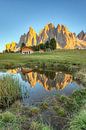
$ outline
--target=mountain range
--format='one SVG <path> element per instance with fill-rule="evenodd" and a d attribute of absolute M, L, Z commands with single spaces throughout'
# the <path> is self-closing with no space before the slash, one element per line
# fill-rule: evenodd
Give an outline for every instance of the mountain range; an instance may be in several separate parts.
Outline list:
<path fill-rule="evenodd" d="M 26 33 L 28 34 L 21 35 L 19 42 L 19 45 L 20 47 L 22 43 L 26 43 L 24 44 L 29 47 L 30 46 L 34 46 L 35 44 L 35 46 L 39 44 L 44 43 L 45 45 L 46 41 L 48 41 L 53 38 L 55 38 L 57 44 L 57 48 L 63 49 L 61 48 L 68 49 L 76 49 L 74 48 L 81 49 L 85 49 L 86 47 L 86 33 L 83 32 L 85 31 L 81 31 L 76 37 L 76 34 L 69 31 L 67 27 L 63 25 L 58 24 L 56 28 L 52 23 L 50 23 L 48 24 L 43 28 L 39 34 L 37 34 L 35 30 L 31 27 L 30 27 L 28 32 Z"/>

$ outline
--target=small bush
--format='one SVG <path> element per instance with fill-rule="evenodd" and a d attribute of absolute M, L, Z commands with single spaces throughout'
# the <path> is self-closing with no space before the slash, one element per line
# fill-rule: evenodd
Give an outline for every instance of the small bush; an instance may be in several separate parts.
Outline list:
<path fill-rule="evenodd" d="M 8 129 L 11 130 L 20 130 L 20 123 L 16 116 L 17 115 L 12 114 L 12 113 L 8 111 L 6 112 L 5 112 L 1 114 L 0 115 L 0 127 L 1 129 L 0 130 Z"/>
<path fill-rule="evenodd" d="M 33 116 L 39 113 L 40 109 L 39 111 L 39 108 L 35 107 L 31 107 L 29 113 L 30 116 Z"/>
<path fill-rule="evenodd" d="M 40 109 L 42 110 L 46 110 L 48 107 L 48 103 L 44 102 L 40 104 Z"/>
<path fill-rule="evenodd" d="M 57 106 L 55 106 L 53 107 L 57 114 L 58 115 L 63 117 L 66 116 L 66 112 L 65 112 L 64 108 Z"/>
<path fill-rule="evenodd" d="M 63 102 L 63 105 L 68 112 L 69 112 L 78 111 L 76 110 L 80 107 L 79 106 L 76 101 L 75 98 L 71 97 L 63 96 L 61 96 L 60 100 L 62 104 Z"/>
<path fill-rule="evenodd" d="M 81 105 L 85 102 L 83 102 L 85 98 L 86 100 L 86 89 L 81 89 L 83 90 L 79 90 L 75 92 L 72 94 L 72 98 L 76 100 L 77 104 Z"/>
<path fill-rule="evenodd" d="M 9 122 L 10 123 L 11 123 L 15 121 L 16 121 L 16 116 L 10 112 L 8 111 L 2 114 L 2 121 L 5 123 Z"/>
<path fill-rule="evenodd" d="M 34 121 L 31 123 L 31 125 L 30 130 L 51 130 L 53 129 L 48 126 L 48 125 Z"/>
<path fill-rule="evenodd" d="M 64 105 L 65 105 L 66 110 L 69 112 L 77 111 L 79 107 L 76 101 L 77 100 L 71 99 L 67 99 L 69 100 L 66 100 Z"/>
<path fill-rule="evenodd" d="M 82 110 L 81 112 L 72 119 L 70 123 L 70 127 L 69 130 L 86 130 L 86 110 Z"/>

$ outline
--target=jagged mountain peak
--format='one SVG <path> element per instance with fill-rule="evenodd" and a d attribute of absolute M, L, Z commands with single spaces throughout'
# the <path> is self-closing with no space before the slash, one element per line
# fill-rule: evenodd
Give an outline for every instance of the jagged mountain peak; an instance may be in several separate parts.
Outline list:
<path fill-rule="evenodd" d="M 50 23 L 48 23 L 48 25 L 47 23 L 41 31 L 40 30 L 39 36 L 42 32 L 46 31 L 45 32 L 50 30 L 55 29 L 55 28 L 54 24 Z"/>
<path fill-rule="evenodd" d="M 44 27 L 39 34 L 38 39 L 38 43 L 44 43 L 48 40 L 52 38 L 54 38 L 55 34 L 55 27 L 52 23 L 48 23 L 48 24 L 44 26 Z"/>
<path fill-rule="evenodd" d="M 31 26 L 29 29 L 29 33 L 34 34 L 32 33 L 36 33 L 36 32 Z"/>
<path fill-rule="evenodd" d="M 79 40 L 83 40 L 86 41 L 86 32 L 85 32 L 82 30 L 77 36 Z"/>
<path fill-rule="evenodd" d="M 37 34 L 33 28 L 31 27 L 30 26 L 29 31 L 27 34 L 26 42 L 26 46 L 32 46 L 37 44 Z"/>
<path fill-rule="evenodd" d="M 46 41 L 47 41 L 53 38 L 55 38 L 57 44 L 57 48 L 61 48 L 70 49 L 79 48 L 81 49 L 85 47 L 86 49 L 86 32 L 85 34 L 83 30 L 77 37 L 75 33 L 70 32 L 66 26 L 62 24 L 58 24 L 56 28 L 52 23 L 48 23 L 48 25 L 47 23 L 38 35 L 37 34 L 33 28 L 31 26 L 29 29 L 28 33 L 22 36 L 22 38 L 20 38 L 20 42 L 22 43 L 23 42 L 27 45 L 25 46 L 30 46 L 37 45 L 41 43 L 44 43 L 45 45 Z M 83 41 L 84 39 L 84 43 Z"/>
<path fill-rule="evenodd" d="M 63 31 L 61 32 L 65 31 L 63 32 L 69 32 L 68 28 L 64 25 L 63 24 L 59 25 L 61 24 L 58 24 L 56 30 L 57 28 L 58 33 L 59 32 Z"/>
<path fill-rule="evenodd" d="M 54 28 L 54 24 L 50 23 L 49 23 L 43 28 L 49 28 L 50 29 Z"/>

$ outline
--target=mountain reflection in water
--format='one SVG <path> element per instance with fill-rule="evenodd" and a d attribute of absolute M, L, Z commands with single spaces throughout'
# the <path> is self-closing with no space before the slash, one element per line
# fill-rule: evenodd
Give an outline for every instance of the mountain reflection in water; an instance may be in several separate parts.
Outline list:
<path fill-rule="evenodd" d="M 34 88 L 35 87 L 37 82 L 41 84 L 39 85 L 42 85 L 45 89 L 46 90 L 51 90 L 55 88 L 58 89 L 65 89 L 63 88 L 67 87 L 67 85 L 73 81 L 73 78 L 71 74 L 67 74 L 60 72 L 47 71 L 43 72 L 43 71 L 38 72 L 40 71 L 36 72 L 32 72 L 34 71 L 27 73 L 24 75 L 21 73 L 22 77 L 23 80 L 27 80 L 28 82 L 31 86 L 32 87 Z M 19 69 L 11 69 L 7 71 L 8 73 L 12 74 L 16 74 L 20 72 Z"/>
<path fill-rule="evenodd" d="M 33 87 L 35 87 L 37 82 L 41 84 L 46 90 L 52 90 L 54 88 L 58 89 L 62 89 L 66 87 L 71 81 L 72 83 L 72 76 L 69 74 L 64 74 L 60 72 L 61 73 L 58 72 L 53 74 L 55 74 L 55 75 L 53 79 L 52 80 L 52 76 L 51 79 L 49 76 L 49 78 L 44 74 L 40 74 L 36 72 L 31 72 L 27 74 L 26 77 L 28 81 L 31 85 Z M 53 73 L 52 71 L 51 73 Z"/>
<path fill-rule="evenodd" d="M 81 88 L 83 86 L 77 83 L 77 82 L 73 80 L 73 76 L 71 74 L 67 74 L 62 72 L 44 71 L 45 72 L 41 71 L 33 71 L 25 74 L 24 75 L 20 69 L 14 69 L 12 70 L 8 70 L 7 73 L 15 75 L 19 80 L 22 87 L 23 103 L 26 104 L 33 104 L 37 102 L 39 102 L 47 98 L 48 97 L 52 96 L 56 94 L 60 94 L 69 95 L 73 93 L 73 91 L 74 91 Z M 29 97 L 27 98 L 25 98 L 25 94 L 28 92 L 29 93 Z"/>

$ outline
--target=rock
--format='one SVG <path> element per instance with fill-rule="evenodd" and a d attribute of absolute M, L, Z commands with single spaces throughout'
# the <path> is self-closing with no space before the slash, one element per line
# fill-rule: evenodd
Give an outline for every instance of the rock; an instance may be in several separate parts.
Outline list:
<path fill-rule="evenodd" d="M 37 45 L 41 43 L 44 43 L 45 45 L 46 41 L 48 41 L 53 38 L 55 38 L 57 44 L 57 48 L 62 49 L 62 48 L 67 49 L 82 49 L 86 48 L 86 34 L 82 31 L 77 37 L 75 33 L 70 32 L 66 26 L 58 24 L 56 28 L 52 23 L 47 24 L 44 28 L 43 28 L 39 34 L 36 33 L 32 27 L 31 26 L 28 33 L 21 36 L 19 43 L 20 46 L 22 42 L 26 44 L 26 46 L 29 46 L 27 47 Z"/>
<path fill-rule="evenodd" d="M 14 52 L 15 51 L 17 47 L 17 43 L 15 42 L 10 42 L 12 43 L 7 43 L 5 47 L 8 52 Z"/>
<path fill-rule="evenodd" d="M 37 35 L 33 28 L 31 27 L 30 26 L 29 32 L 27 34 L 26 42 L 26 46 L 30 46 L 37 45 Z"/>
<path fill-rule="evenodd" d="M 24 32 L 24 35 L 21 35 L 19 43 L 20 48 L 23 42 L 25 45 L 27 36 Z"/>
<path fill-rule="evenodd" d="M 50 40 L 50 39 L 55 37 L 55 28 L 53 24 L 52 23 L 48 24 L 47 24 L 41 32 L 40 31 L 38 43 L 44 43 L 48 40 Z"/>
<path fill-rule="evenodd" d="M 86 41 L 86 33 L 83 31 L 81 31 L 77 36 L 79 40 L 83 40 Z"/>

